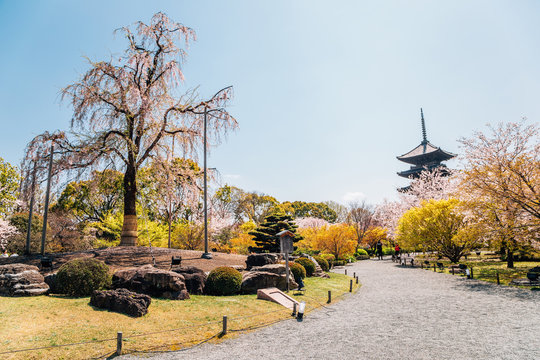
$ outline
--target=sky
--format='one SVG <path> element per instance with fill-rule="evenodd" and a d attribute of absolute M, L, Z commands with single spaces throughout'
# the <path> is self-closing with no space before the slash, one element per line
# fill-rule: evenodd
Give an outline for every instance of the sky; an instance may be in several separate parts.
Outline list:
<path fill-rule="evenodd" d="M 139 21 L 148 22 L 158 10 L 196 31 L 198 40 L 191 44 L 183 71 L 186 77 L 183 89 L 198 88 L 201 97 L 210 97 L 219 89 L 232 84 L 235 96 L 228 111 L 239 121 L 239 129 L 210 152 L 208 166 L 218 168 L 223 182 L 251 191 L 258 191 L 275 197 L 280 201 L 335 201 L 345 204 L 356 199 L 374 204 L 397 197 L 396 189 L 409 183 L 395 174 L 409 167 L 395 159 L 421 142 L 420 107 L 424 110 L 428 141 L 448 151 L 460 154 L 458 139 L 486 129 L 486 124 L 517 121 L 523 117 L 537 123 L 540 115 L 540 2 L 534 0 L 506 1 L 491 0 L 323 1 L 308 0 L 236 1 L 144 1 L 122 0 L 62 1 L 0 0 L 0 157 L 13 164 L 20 164 L 27 142 L 44 131 L 68 130 L 72 113 L 68 103 L 62 103 L 59 94 L 62 88 L 77 81 L 89 67 L 85 57 L 95 60 L 107 60 L 111 54 L 120 54 L 126 45 L 124 39 L 113 34 L 114 29 Z M 459 167 L 459 160 L 451 160 L 447 166 Z"/>

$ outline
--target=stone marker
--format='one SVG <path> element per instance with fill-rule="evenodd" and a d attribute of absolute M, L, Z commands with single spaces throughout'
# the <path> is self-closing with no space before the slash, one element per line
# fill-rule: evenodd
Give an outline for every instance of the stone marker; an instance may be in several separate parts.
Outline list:
<path fill-rule="evenodd" d="M 292 310 L 296 302 L 297 307 L 300 303 L 295 300 L 280 290 L 276 288 L 266 288 L 257 290 L 257 298 L 260 299 L 274 302 L 279 304 Z"/>

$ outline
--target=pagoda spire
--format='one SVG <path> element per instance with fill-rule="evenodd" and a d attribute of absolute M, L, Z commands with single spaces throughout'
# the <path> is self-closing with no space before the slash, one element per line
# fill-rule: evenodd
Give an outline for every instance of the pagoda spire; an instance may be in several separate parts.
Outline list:
<path fill-rule="evenodd" d="M 423 113 L 423 109 L 421 107 L 421 119 L 422 131 L 423 139 L 422 144 L 426 144 L 428 142 L 427 139 L 426 133 L 425 122 Z"/>

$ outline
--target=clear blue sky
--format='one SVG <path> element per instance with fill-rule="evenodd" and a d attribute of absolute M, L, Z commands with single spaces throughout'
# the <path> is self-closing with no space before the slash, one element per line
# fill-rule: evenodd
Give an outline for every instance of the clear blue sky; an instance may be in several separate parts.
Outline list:
<path fill-rule="evenodd" d="M 218 168 L 227 183 L 276 196 L 277 200 L 334 201 L 345 202 L 346 194 L 363 193 L 367 202 L 375 203 L 396 196 L 395 188 L 407 184 L 395 174 L 408 166 L 395 159 L 421 142 L 419 111 L 423 106 L 427 124 L 428 140 L 450 152 L 459 152 L 457 139 L 483 127 L 488 123 L 515 121 L 524 116 L 535 122 L 540 118 L 540 1 L 459 0 L 437 1 L 293 1 L 289 0 L 255 1 L 30 1 L 0 0 L 0 157 L 18 165 L 28 141 L 45 130 L 68 129 L 72 109 L 60 103 L 59 89 L 77 80 L 88 67 L 83 56 L 98 60 L 107 59 L 110 53 L 118 53 L 126 46 L 122 38 L 113 36 L 113 29 L 141 20 L 147 22 L 156 11 L 163 11 L 173 19 L 195 29 L 199 39 L 191 46 L 185 68 L 186 88 L 200 85 L 200 95 L 209 96 L 226 85 L 234 85 L 235 97 L 231 109 L 241 128 L 211 153 L 209 166 Z"/>

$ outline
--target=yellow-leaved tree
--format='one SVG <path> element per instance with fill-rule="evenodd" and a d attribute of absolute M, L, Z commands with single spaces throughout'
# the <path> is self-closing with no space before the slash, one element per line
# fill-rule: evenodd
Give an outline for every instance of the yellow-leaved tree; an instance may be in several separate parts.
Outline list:
<path fill-rule="evenodd" d="M 351 226 L 344 224 L 337 224 L 320 227 L 317 231 L 314 238 L 311 243 L 314 250 L 318 250 L 329 253 L 334 255 L 336 259 L 343 259 L 348 256 L 354 254 L 357 245 L 355 229 Z"/>
<path fill-rule="evenodd" d="M 405 247 L 416 248 L 420 247 L 426 250 L 432 250 L 437 251 L 439 255 L 446 257 L 451 261 L 455 263 L 466 253 L 482 245 L 480 227 L 469 221 L 463 210 L 462 204 L 458 199 L 451 198 L 447 200 L 435 200 L 423 201 L 419 207 L 415 207 L 405 212 L 399 221 L 397 232 L 397 240 Z"/>
<path fill-rule="evenodd" d="M 240 226 L 240 233 L 235 237 L 230 240 L 230 245 L 235 253 L 242 254 L 246 254 L 246 255 L 250 253 L 249 248 L 256 246 L 254 240 L 254 236 L 249 234 L 248 233 L 256 228 L 256 224 L 252 221 L 248 221 Z"/>

